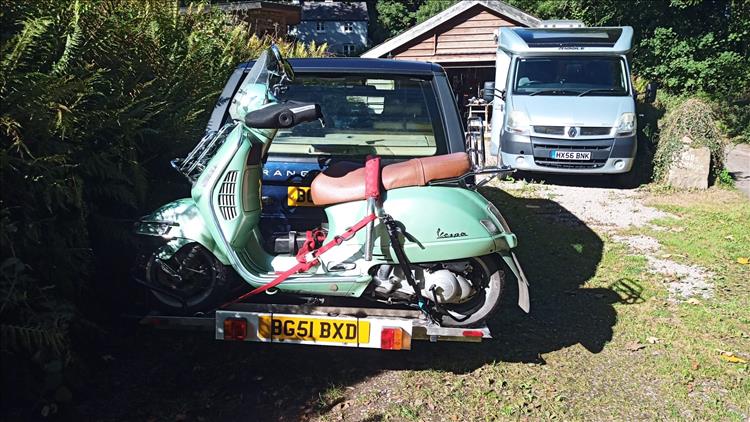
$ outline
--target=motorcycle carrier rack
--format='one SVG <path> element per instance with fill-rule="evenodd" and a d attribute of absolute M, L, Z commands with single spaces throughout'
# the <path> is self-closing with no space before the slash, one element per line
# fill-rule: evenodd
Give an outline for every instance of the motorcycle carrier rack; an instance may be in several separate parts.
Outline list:
<path fill-rule="evenodd" d="M 237 303 L 216 311 L 214 315 L 199 315 L 187 317 L 150 314 L 140 318 L 140 324 L 160 329 L 213 331 L 216 340 L 225 340 L 270 343 L 286 343 L 325 346 L 334 346 L 396 350 L 410 350 L 414 341 L 480 342 L 484 339 L 493 338 L 487 325 L 471 328 L 442 327 L 430 321 L 418 310 L 331 306 Z"/>
<path fill-rule="evenodd" d="M 170 162 L 173 168 L 189 180 L 191 184 L 194 184 L 218 149 L 224 142 L 231 131 L 236 125 L 232 122 L 226 124 L 217 131 L 207 132 L 190 153 L 183 159 L 176 158 Z"/>

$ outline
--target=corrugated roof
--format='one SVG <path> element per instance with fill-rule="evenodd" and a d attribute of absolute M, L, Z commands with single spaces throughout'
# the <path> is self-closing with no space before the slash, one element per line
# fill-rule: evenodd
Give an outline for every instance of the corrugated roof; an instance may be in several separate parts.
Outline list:
<path fill-rule="evenodd" d="M 366 2 L 344 2 L 327 1 L 323 2 L 306 2 L 302 4 L 301 20 L 305 21 L 367 21 L 368 17 L 367 6 Z"/>

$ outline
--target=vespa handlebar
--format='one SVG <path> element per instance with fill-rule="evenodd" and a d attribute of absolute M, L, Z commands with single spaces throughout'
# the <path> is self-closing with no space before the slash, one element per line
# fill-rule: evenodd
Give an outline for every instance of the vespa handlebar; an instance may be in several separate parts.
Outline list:
<path fill-rule="evenodd" d="M 260 129 L 276 129 L 289 128 L 299 124 L 312 121 L 323 118 L 320 105 L 315 103 L 309 103 L 293 101 L 286 101 L 286 102 L 275 104 L 252 111 L 245 115 L 244 121 L 247 126 Z"/>

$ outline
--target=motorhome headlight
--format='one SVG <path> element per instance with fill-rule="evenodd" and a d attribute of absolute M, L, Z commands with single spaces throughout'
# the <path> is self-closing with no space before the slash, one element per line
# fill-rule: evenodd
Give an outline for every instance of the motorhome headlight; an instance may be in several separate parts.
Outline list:
<path fill-rule="evenodd" d="M 629 136 L 633 135 L 636 129 L 636 123 L 635 114 L 631 112 L 626 112 L 621 115 L 618 119 L 615 125 L 615 136 Z"/>
<path fill-rule="evenodd" d="M 509 233 L 511 232 L 510 228 L 508 224 L 500 212 L 494 205 L 495 204 L 490 203 L 488 206 L 488 211 L 495 217 L 502 227 L 503 231 Z"/>
<path fill-rule="evenodd" d="M 517 110 L 510 112 L 507 121 L 507 125 L 506 129 L 511 132 L 517 134 L 528 134 L 529 131 L 530 121 L 526 113 L 522 111 Z"/>

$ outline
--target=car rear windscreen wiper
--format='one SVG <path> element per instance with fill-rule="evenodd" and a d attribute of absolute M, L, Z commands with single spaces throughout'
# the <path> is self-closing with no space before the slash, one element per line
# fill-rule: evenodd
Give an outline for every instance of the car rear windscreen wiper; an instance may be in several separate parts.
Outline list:
<path fill-rule="evenodd" d="M 587 94 L 599 92 L 603 93 L 606 92 L 610 93 L 617 92 L 621 92 L 623 91 L 619 89 L 615 89 L 609 88 L 611 89 L 590 89 L 582 92 L 578 95 L 579 97 L 589 95 Z"/>
<path fill-rule="evenodd" d="M 530 93 L 529 96 L 532 96 L 542 94 L 558 94 L 562 95 L 567 93 L 570 94 L 576 94 L 579 92 L 574 90 L 558 89 L 544 89 L 546 90 L 541 90 Z"/>

